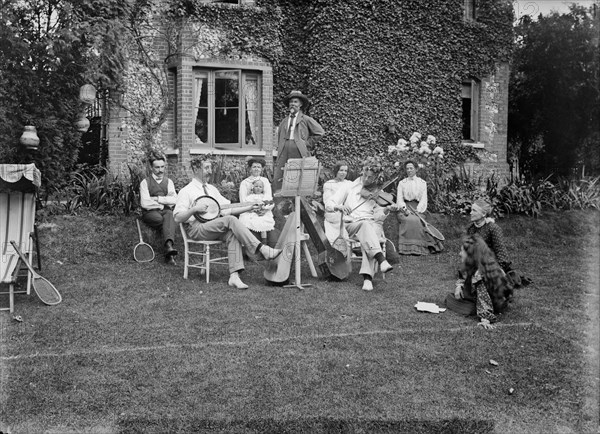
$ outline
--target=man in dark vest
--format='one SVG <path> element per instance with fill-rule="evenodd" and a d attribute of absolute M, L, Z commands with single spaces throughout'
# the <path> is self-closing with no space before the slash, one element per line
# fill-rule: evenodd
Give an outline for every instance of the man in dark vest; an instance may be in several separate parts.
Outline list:
<path fill-rule="evenodd" d="M 165 176 L 166 159 L 163 154 L 152 150 L 149 154 L 148 159 L 152 174 L 140 182 L 140 203 L 142 210 L 142 221 L 149 226 L 158 230 L 162 230 L 162 235 L 165 242 L 165 259 L 168 264 L 175 265 L 174 255 L 177 255 L 177 251 L 173 246 L 175 234 L 176 226 L 173 216 L 173 211 L 177 198 L 177 194 L 173 182 Z"/>

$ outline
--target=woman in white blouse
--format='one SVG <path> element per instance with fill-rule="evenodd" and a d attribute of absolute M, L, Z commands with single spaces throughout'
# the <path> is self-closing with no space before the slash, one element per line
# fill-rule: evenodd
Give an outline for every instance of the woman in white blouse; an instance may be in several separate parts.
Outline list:
<path fill-rule="evenodd" d="M 411 255 L 426 255 L 432 253 L 437 253 L 443 250 L 443 245 L 424 230 L 424 227 L 418 216 L 409 211 L 408 206 L 420 214 L 426 213 L 427 207 L 427 183 L 416 175 L 417 169 L 417 164 L 410 160 L 405 163 L 405 169 L 407 176 L 399 182 L 397 190 L 397 205 L 400 211 L 397 215 L 399 223 L 399 234 L 397 250 L 398 254 Z"/>
<path fill-rule="evenodd" d="M 323 188 L 323 203 L 327 203 L 332 196 L 343 186 L 351 183 L 352 182 L 346 179 L 349 167 L 347 163 L 343 161 L 337 161 L 333 170 L 334 178 L 324 183 Z M 329 212 L 325 211 L 324 222 L 325 233 L 330 243 L 333 243 L 340 233 L 340 220 L 342 216 L 341 212 Z M 348 235 L 344 227 L 344 237 L 348 239 Z"/>

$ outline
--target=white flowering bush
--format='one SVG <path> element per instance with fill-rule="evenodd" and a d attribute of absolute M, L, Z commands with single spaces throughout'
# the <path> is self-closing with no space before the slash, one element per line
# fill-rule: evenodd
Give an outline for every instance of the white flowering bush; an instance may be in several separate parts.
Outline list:
<path fill-rule="evenodd" d="M 426 169 L 432 166 L 437 166 L 444 157 L 444 150 L 441 146 L 437 145 L 437 139 L 432 135 L 428 135 L 425 140 L 422 140 L 422 134 L 418 132 L 414 132 L 411 136 L 408 141 L 402 138 L 400 138 L 395 146 L 388 146 L 387 164 L 394 173 L 401 174 L 404 172 L 404 164 L 408 161 L 413 161 L 418 165 L 420 169 Z"/>

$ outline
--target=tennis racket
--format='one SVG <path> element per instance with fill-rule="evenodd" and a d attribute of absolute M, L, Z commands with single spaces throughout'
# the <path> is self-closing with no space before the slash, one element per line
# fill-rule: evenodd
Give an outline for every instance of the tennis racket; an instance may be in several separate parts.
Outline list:
<path fill-rule="evenodd" d="M 59 304 L 62 300 L 61 295 L 51 282 L 36 273 L 23 254 L 19 249 L 14 241 L 10 241 L 13 247 L 32 275 L 32 285 L 34 290 L 42 302 L 47 305 L 54 305 Z"/>
<path fill-rule="evenodd" d="M 136 222 L 139 236 L 139 242 L 134 248 L 133 254 L 136 262 L 141 263 L 146 262 L 150 262 L 154 259 L 155 255 L 153 248 L 148 244 L 143 241 L 142 234 L 139 222 L 136 218 Z"/>
<path fill-rule="evenodd" d="M 430 235 L 438 240 L 443 241 L 445 240 L 445 238 L 441 233 L 440 231 L 436 229 L 433 225 L 430 224 L 417 213 L 411 206 L 407 204 L 408 209 L 416 216 L 420 219 L 425 228 L 425 232 L 426 230 Z"/>

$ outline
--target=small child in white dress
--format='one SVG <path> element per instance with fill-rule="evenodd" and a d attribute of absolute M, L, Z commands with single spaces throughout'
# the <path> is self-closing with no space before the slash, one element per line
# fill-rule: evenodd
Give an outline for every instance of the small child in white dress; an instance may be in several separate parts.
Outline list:
<path fill-rule="evenodd" d="M 242 213 L 239 217 L 239 219 L 243 225 L 252 231 L 260 233 L 272 231 L 274 229 L 275 225 L 274 217 L 272 211 L 274 205 L 272 203 L 265 205 L 257 211 L 250 211 Z M 259 202 L 267 200 L 264 194 L 264 183 L 259 179 L 252 182 L 252 193 L 246 196 L 246 202 Z"/>

